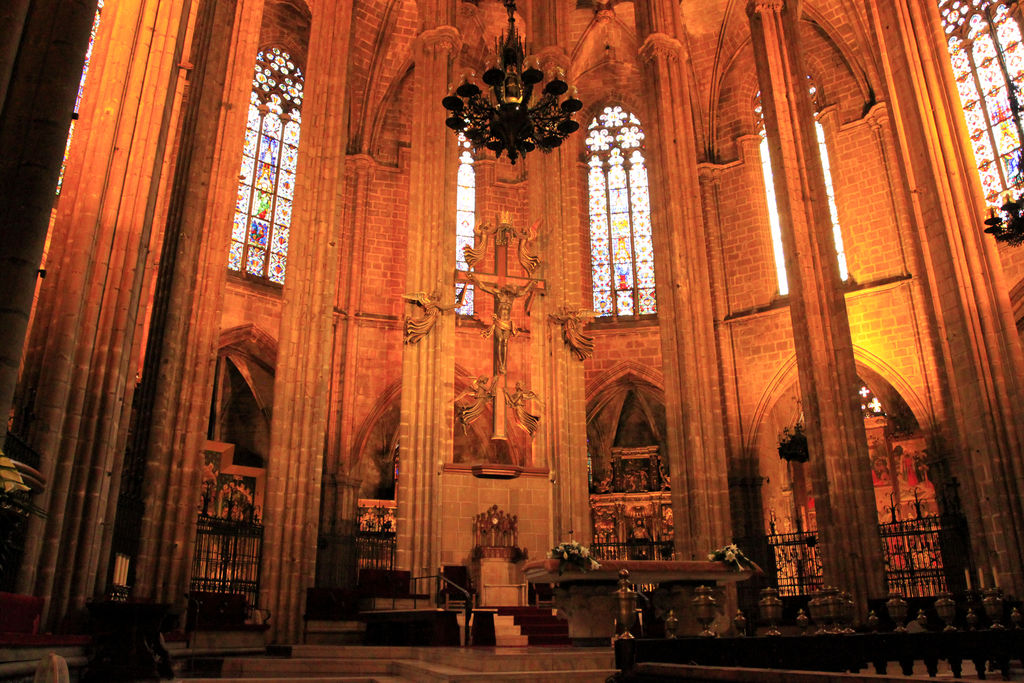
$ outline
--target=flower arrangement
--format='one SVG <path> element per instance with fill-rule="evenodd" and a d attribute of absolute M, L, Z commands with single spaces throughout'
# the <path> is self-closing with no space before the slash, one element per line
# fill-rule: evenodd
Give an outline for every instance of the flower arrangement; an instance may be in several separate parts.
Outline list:
<path fill-rule="evenodd" d="M 740 550 L 736 544 L 729 544 L 708 554 L 707 559 L 713 561 L 718 561 L 733 565 L 734 569 L 738 571 L 749 569 L 758 570 L 757 565 L 751 560 Z"/>
<path fill-rule="evenodd" d="M 591 557 L 589 549 L 577 542 L 573 541 L 568 542 L 563 542 L 551 549 L 548 554 L 548 558 L 559 560 L 559 575 L 569 565 L 577 567 L 584 571 L 600 569 L 600 564 Z"/>
<path fill-rule="evenodd" d="M 808 442 L 803 423 L 798 421 L 791 427 L 786 427 L 781 431 L 778 447 L 778 453 L 780 458 L 791 462 L 807 462 L 809 458 Z"/>

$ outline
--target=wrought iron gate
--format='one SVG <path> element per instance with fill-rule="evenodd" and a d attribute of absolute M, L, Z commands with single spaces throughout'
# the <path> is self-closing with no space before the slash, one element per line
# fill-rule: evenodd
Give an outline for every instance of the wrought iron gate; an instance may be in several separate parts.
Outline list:
<path fill-rule="evenodd" d="M 190 590 L 245 595 L 250 608 L 258 606 L 258 600 L 263 532 L 263 526 L 260 522 L 225 519 L 200 514 L 197 521 L 197 532 Z"/>

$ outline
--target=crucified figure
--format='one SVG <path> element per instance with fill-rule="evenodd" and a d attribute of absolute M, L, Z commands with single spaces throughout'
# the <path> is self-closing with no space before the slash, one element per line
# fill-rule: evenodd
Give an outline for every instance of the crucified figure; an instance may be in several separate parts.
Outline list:
<path fill-rule="evenodd" d="M 495 375 L 506 375 L 508 342 L 510 338 L 517 335 L 519 331 L 514 325 L 512 318 L 512 307 L 515 299 L 528 295 L 536 284 L 536 280 L 530 280 L 526 285 L 518 286 L 507 284 L 496 286 L 477 279 L 474 273 L 470 272 L 467 276 L 468 280 L 481 290 L 493 296 L 495 309 L 490 326 L 481 334 L 486 338 L 493 334 L 495 339 Z"/>

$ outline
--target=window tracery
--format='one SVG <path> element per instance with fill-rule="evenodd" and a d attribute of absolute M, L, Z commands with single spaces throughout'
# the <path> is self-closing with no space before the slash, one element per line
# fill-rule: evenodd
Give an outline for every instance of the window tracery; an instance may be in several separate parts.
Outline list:
<path fill-rule="evenodd" d="M 247 123 L 228 266 L 230 270 L 279 284 L 284 284 L 300 133 L 303 75 L 287 52 L 277 47 L 260 51 L 257 56 Z"/>
<path fill-rule="evenodd" d="M 468 272 L 469 267 L 465 259 L 464 247 L 475 247 L 474 231 L 476 216 L 475 207 L 476 181 L 473 152 L 471 144 L 461 132 L 458 137 L 459 163 L 457 179 L 456 222 L 456 269 Z M 457 314 L 470 316 L 474 314 L 474 293 L 472 284 L 456 285 L 456 294 L 464 286 L 465 290 L 462 300 L 462 305 L 455 310 Z"/>
<path fill-rule="evenodd" d="M 104 5 L 104 0 L 98 0 L 97 7 L 85 55 L 83 67 L 72 115 L 72 119 L 70 124 L 56 189 L 56 194 L 60 196 L 67 161 L 78 115 L 92 55 L 100 24 L 101 17 Z"/>
<path fill-rule="evenodd" d="M 1001 203 L 1000 196 L 1008 190 L 1020 191 L 1024 186 L 1022 170 L 1022 130 L 1019 106 L 1020 89 L 1024 83 L 1024 53 L 1019 14 L 1011 8 L 1011 3 L 1000 0 L 939 0 L 939 7 L 954 75 L 981 181 L 987 201 L 994 205 Z"/>
<path fill-rule="evenodd" d="M 644 133 L 637 117 L 620 106 L 608 106 L 591 121 L 585 143 L 588 150 L 588 177 L 593 296 L 594 310 L 598 317 L 630 318 L 656 314 L 655 282 L 647 171 L 643 145 Z"/>
<path fill-rule="evenodd" d="M 759 151 L 768 209 L 771 235 L 779 293 L 781 297 L 789 294 L 780 222 L 774 184 L 774 178 L 769 151 L 762 106 L 759 91 L 755 96 L 754 112 L 757 129 L 760 139 Z M 822 167 L 828 205 L 841 280 L 845 282 L 849 277 L 841 228 L 839 220 L 828 152 L 824 129 L 820 121 L 815 120 L 815 127 L 820 161 Z M 817 88 L 808 75 L 809 94 L 816 109 L 818 108 Z"/>

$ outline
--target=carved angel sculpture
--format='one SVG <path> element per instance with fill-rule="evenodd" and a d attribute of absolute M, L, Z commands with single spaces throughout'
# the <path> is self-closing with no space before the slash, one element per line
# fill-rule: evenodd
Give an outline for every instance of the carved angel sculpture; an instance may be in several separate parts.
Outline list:
<path fill-rule="evenodd" d="M 528 230 L 522 231 L 517 231 L 517 237 L 519 238 L 517 251 L 519 263 L 531 278 L 540 264 L 540 258 L 531 251 L 530 246 L 537 235 L 537 229 L 541 221 L 539 218 Z"/>
<path fill-rule="evenodd" d="M 531 414 L 526 407 L 526 402 L 530 400 L 539 400 L 535 392 L 523 389 L 521 382 L 516 382 L 515 387 L 515 391 L 510 393 L 506 388 L 504 391 L 507 404 L 512 410 L 517 424 L 528 432 L 532 438 L 539 426 L 539 416 Z"/>
<path fill-rule="evenodd" d="M 594 348 L 594 337 L 584 334 L 583 327 L 587 321 L 594 316 L 593 311 L 564 309 L 558 314 L 551 314 L 551 319 L 561 325 L 563 340 L 570 348 L 577 359 L 581 361 L 585 360 L 593 354 Z"/>
<path fill-rule="evenodd" d="M 465 291 L 465 286 L 459 292 L 453 304 L 445 305 L 440 303 L 441 299 L 441 292 L 437 289 L 430 293 L 424 292 L 415 292 L 403 294 L 402 298 L 419 306 L 424 309 L 424 317 L 415 320 L 410 316 L 406 316 L 404 342 L 410 344 L 418 343 L 433 328 L 440 313 L 456 309 L 462 305 L 462 301 Z"/>
<path fill-rule="evenodd" d="M 474 228 L 474 242 L 475 246 L 465 245 L 463 249 L 464 258 L 467 265 L 468 270 L 473 269 L 478 262 L 485 256 L 488 250 L 490 234 L 491 236 L 496 230 L 487 224 L 480 222 Z"/>
<path fill-rule="evenodd" d="M 455 399 L 456 403 L 467 396 L 473 401 L 467 406 L 456 406 L 456 416 L 466 434 L 469 424 L 476 420 L 485 410 L 489 401 L 494 397 L 493 391 L 499 377 L 490 378 L 486 376 L 480 376 L 472 381 L 472 389 L 466 389 Z"/>

